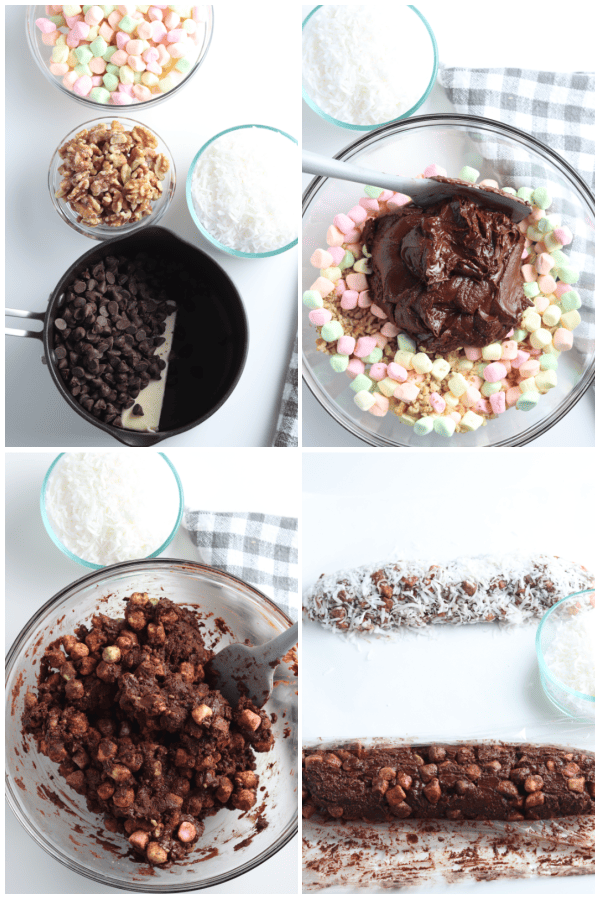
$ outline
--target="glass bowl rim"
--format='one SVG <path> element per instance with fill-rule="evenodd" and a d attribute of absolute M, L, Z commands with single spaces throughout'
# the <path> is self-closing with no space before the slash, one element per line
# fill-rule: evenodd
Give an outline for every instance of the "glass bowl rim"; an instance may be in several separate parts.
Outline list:
<path fill-rule="evenodd" d="M 77 102 L 88 107 L 100 110 L 125 108 L 135 110 L 158 105 L 169 97 L 174 94 L 193 77 L 204 61 L 210 48 L 214 31 L 214 6 L 206 4 L 210 11 L 207 21 L 207 34 L 195 64 L 185 78 L 169 91 L 156 96 L 146 101 L 137 101 L 124 107 L 115 106 L 111 104 L 103 104 L 78 95 L 64 87 L 61 80 L 55 78 L 44 63 L 36 43 L 32 36 L 35 25 L 35 5 L 26 5 L 25 27 L 29 49 L 36 63 L 48 82 L 54 85 L 61 93 L 69 96 Z"/>
<path fill-rule="evenodd" d="M 42 519 L 47 532 L 54 543 L 70 560 L 95 571 L 105 571 L 116 565 L 123 565 L 126 563 L 118 563 L 105 566 L 87 561 L 80 558 L 66 547 L 55 534 L 47 514 L 45 496 L 48 483 L 53 470 L 65 453 L 61 452 L 53 461 L 47 471 L 43 481 L 40 493 L 40 507 Z M 143 559 L 149 560 L 155 558 L 165 551 L 173 540 L 180 526 L 184 511 L 184 496 L 182 483 L 179 475 L 174 465 L 165 453 L 157 451 L 158 455 L 162 457 L 169 467 L 174 476 L 178 491 L 179 501 L 179 507 L 174 527 L 167 538 L 158 549 Z"/>
<path fill-rule="evenodd" d="M 294 827 L 276 841 L 252 862 L 211 880 L 208 884 L 199 886 L 173 885 L 166 887 L 154 887 L 149 884 L 144 885 L 104 878 L 86 871 L 77 863 L 57 855 L 54 849 L 46 845 L 21 812 L 19 805 L 14 803 L 9 779 L 10 775 L 7 770 L 5 780 L 6 794 L 8 805 L 16 819 L 26 832 L 51 858 L 77 874 L 100 884 L 140 893 L 175 893 L 202 890 L 225 883 L 248 873 L 272 857 L 291 841 L 298 832 L 298 817 Z M 226 572 L 193 560 L 173 558 L 133 560 L 104 567 L 100 577 L 123 574 L 130 569 L 149 567 L 192 570 L 198 575 L 212 575 L 230 582 L 234 589 L 242 589 L 256 595 L 262 604 L 282 618 L 287 628 L 293 624 L 289 616 L 259 589 L 239 578 Z M 97 580 L 98 573 L 91 572 L 75 580 L 59 590 L 32 615 L 16 637 L 6 655 L 6 686 L 9 686 L 17 654 L 26 648 L 26 640 L 41 618 L 54 607 L 58 607 L 66 596 L 75 589 L 85 587 Z"/>
<path fill-rule="evenodd" d="M 397 121 L 358 137 L 339 151 L 334 158 L 340 160 L 353 157 L 357 151 L 371 144 L 379 138 L 413 128 L 431 126 L 477 126 L 518 140 L 534 147 L 537 151 L 550 157 L 551 161 L 569 177 L 576 187 L 589 209 L 590 216 L 595 219 L 595 198 L 593 192 L 567 159 L 542 142 L 518 128 L 500 121 L 480 116 L 451 113 L 437 113 L 411 117 L 411 119 Z M 595 351 L 586 376 L 573 388 L 563 403 L 563 407 L 514 436 L 482 448 L 466 448 L 479 450 L 505 446 L 524 446 L 544 434 L 570 412 L 588 390 L 595 378 Z M 346 419 L 336 405 L 331 404 L 326 394 L 321 401 L 322 388 L 311 371 L 304 346 L 302 346 L 302 379 L 323 410 L 349 433 L 369 446 L 391 447 L 397 449 L 407 448 L 408 445 L 378 440 L 375 434 L 364 435 L 355 423 Z M 304 190 L 302 197 L 302 215 L 303 219 L 318 190 L 327 180 L 327 176 L 315 176 Z M 444 449 L 422 445 L 422 449 Z M 458 445 L 448 449 L 461 449 Z"/>
<path fill-rule="evenodd" d="M 430 94 L 436 79 L 439 67 L 439 57 L 437 43 L 434 33 L 428 21 L 416 6 L 407 5 L 415 13 L 424 25 L 431 40 L 433 53 L 433 69 L 428 85 L 419 100 L 407 111 L 400 116 L 386 122 L 370 125 L 357 125 L 344 122 L 324 112 L 312 99 L 302 84 L 302 97 L 309 107 L 327 122 L 346 129 L 362 132 L 371 132 L 381 127 L 399 122 L 412 116 L 423 104 Z M 302 22 L 302 32 L 309 21 L 325 3 L 314 7 Z"/>
<path fill-rule="evenodd" d="M 114 237 L 124 237 L 132 234 L 144 227 L 158 224 L 169 208 L 175 193 L 177 181 L 175 159 L 168 145 L 153 127 L 127 116 L 116 115 L 97 116 L 75 127 L 59 142 L 51 157 L 48 172 L 48 187 L 52 205 L 63 221 L 79 234 L 98 241 L 108 240 Z M 72 221 L 67 214 L 64 202 L 55 196 L 56 185 L 52 175 L 58 173 L 58 166 L 53 174 L 55 163 L 59 163 L 59 150 L 65 143 L 79 132 L 105 122 L 110 123 L 117 121 L 132 127 L 138 126 L 146 129 L 152 133 L 162 145 L 169 161 L 168 188 L 155 203 L 159 203 L 161 198 L 165 196 L 165 201 L 160 209 L 154 207 L 151 214 L 134 223 L 117 226 L 98 226 L 94 228 Z"/>
<path fill-rule="evenodd" d="M 298 140 L 288 133 L 275 127 L 256 123 L 249 123 L 228 128 L 215 135 L 205 142 L 195 155 L 189 168 L 186 180 L 186 199 L 189 212 L 198 230 L 214 247 L 234 257 L 250 259 L 259 259 L 273 257 L 289 250 L 298 244 L 298 237 L 284 246 L 275 250 L 258 253 L 252 253 L 235 250 L 223 244 L 210 234 L 201 223 L 195 210 L 192 194 L 192 178 L 199 158 L 209 145 L 227 133 L 250 128 L 259 128 L 281 134 L 298 146 Z"/>
<path fill-rule="evenodd" d="M 590 588 L 570 594 L 556 603 L 546 611 L 540 622 L 536 631 L 535 645 L 540 674 L 558 688 L 570 696 L 577 699 L 581 699 L 590 703 L 595 704 L 595 697 L 586 694 L 569 687 L 562 682 L 551 672 L 546 663 L 541 645 L 541 640 L 542 632 L 547 621 L 553 613 L 557 611 L 559 607 L 577 597 L 588 596 L 596 593 L 595 588 Z"/>

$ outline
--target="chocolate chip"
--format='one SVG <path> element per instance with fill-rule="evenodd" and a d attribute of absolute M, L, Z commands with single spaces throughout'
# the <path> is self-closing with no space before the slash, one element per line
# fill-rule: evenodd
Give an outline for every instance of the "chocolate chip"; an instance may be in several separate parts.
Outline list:
<path fill-rule="evenodd" d="M 55 320 L 55 325 L 58 330 L 62 331 L 66 329 L 67 327 L 67 323 L 63 318 L 59 318 Z"/>
<path fill-rule="evenodd" d="M 85 281 L 77 280 L 72 286 L 73 291 L 78 294 L 83 294 L 86 290 L 86 286 L 87 288 Z"/>
<path fill-rule="evenodd" d="M 60 346 L 55 349 L 55 355 L 58 360 L 61 360 L 66 358 L 67 354 L 67 352 L 64 346 Z"/>
<path fill-rule="evenodd" d="M 137 416 L 141 416 L 144 414 L 143 407 L 139 404 L 135 404 L 133 407 L 132 411 L 132 415 Z"/>

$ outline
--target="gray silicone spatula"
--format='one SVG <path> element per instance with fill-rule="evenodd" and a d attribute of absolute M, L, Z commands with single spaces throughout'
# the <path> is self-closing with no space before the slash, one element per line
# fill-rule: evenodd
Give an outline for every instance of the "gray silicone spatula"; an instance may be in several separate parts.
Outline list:
<path fill-rule="evenodd" d="M 462 196 L 490 209 L 500 211 L 518 223 L 531 213 L 531 207 L 523 201 L 503 192 L 498 193 L 474 186 L 447 183 L 434 177 L 421 179 L 401 177 L 357 166 L 350 162 L 331 159 L 303 149 L 302 156 L 302 169 L 304 173 L 317 175 L 369 185 L 395 191 L 409 196 L 417 207 L 426 207 L 442 201 Z"/>
<path fill-rule="evenodd" d="M 240 644 L 231 644 L 219 651 L 210 663 L 210 670 L 215 679 L 215 686 L 233 706 L 243 694 L 247 696 L 260 708 L 265 704 L 273 689 L 274 672 L 278 662 L 298 642 L 298 622 L 267 643 L 256 647 L 250 647 Z"/>

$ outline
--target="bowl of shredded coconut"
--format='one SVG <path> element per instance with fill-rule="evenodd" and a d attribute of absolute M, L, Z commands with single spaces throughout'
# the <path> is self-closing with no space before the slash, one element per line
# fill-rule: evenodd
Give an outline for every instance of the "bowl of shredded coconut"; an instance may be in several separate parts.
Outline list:
<path fill-rule="evenodd" d="M 55 459 L 44 478 L 40 501 L 42 518 L 48 534 L 59 549 L 70 559 L 88 568 L 95 569 L 122 562 L 156 557 L 166 549 L 173 539 L 181 523 L 184 507 L 183 490 L 177 471 L 166 455 L 154 451 L 129 449 L 120 451 L 62 453 Z"/>
<path fill-rule="evenodd" d="M 374 3 L 368 6 L 328 4 L 315 7 L 304 20 L 302 28 L 302 94 L 307 105 L 328 122 L 352 130 L 367 131 L 413 115 L 426 100 L 434 84 L 438 67 L 437 43 L 430 26 L 418 9 L 411 5 Z"/>
<path fill-rule="evenodd" d="M 191 216 L 199 231 L 213 246 L 233 256 L 244 258 L 265 258 L 287 251 L 296 245 L 298 240 L 298 181 L 300 166 L 298 141 L 290 135 L 270 126 L 250 124 L 227 129 L 208 140 L 197 153 L 189 169 L 186 186 L 186 199 Z"/>
<path fill-rule="evenodd" d="M 549 700 L 562 712 L 574 717 L 595 720 L 595 662 L 596 644 L 595 640 L 596 626 L 595 590 L 586 590 L 568 596 L 549 609 L 538 626 L 536 637 L 536 649 L 542 686 Z"/>

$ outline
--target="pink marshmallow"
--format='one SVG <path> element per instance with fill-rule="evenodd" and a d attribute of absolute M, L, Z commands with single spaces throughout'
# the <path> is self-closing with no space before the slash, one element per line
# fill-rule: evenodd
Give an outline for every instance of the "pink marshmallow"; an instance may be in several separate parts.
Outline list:
<path fill-rule="evenodd" d="M 104 10 L 100 6 L 96 5 L 90 7 L 85 14 L 84 18 L 86 23 L 90 26 L 96 26 L 100 24 L 104 18 Z"/>
<path fill-rule="evenodd" d="M 126 44 L 124 48 L 129 56 L 140 56 L 144 51 L 144 40 L 130 39 Z"/>
<path fill-rule="evenodd" d="M 311 265 L 318 269 L 327 268 L 334 265 L 332 256 L 329 252 L 322 249 L 315 250 L 310 259 Z"/>
<path fill-rule="evenodd" d="M 418 397 L 420 390 L 417 384 L 407 382 L 398 385 L 398 386 L 394 391 L 394 397 L 400 401 L 410 404 Z"/>
<path fill-rule="evenodd" d="M 134 84 L 132 89 L 133 95 L 138 101 L 143 102 L 149 100 L 152 96 L 150 89 L 146 85 L 140 84 Z"/>
<path fill-rule="evenodd" d="M 157 43 L 165 38 L 167 34 L 167 29 L 162 21 L 153 21 L 152 30 L 153 28 L 153 40 Z"/>
<path fill-rule="evenodd" d="M 383 395 L 378 393 L 379 394 L 374 394 L 375 403 L 367 410 L 372 414 L 376 416 L 382 417 L 386 415 L 389 409 L 389 399 Z"/>
<path fill-rule="evenodd" d="M 77 73 L 72 70 L 71 69 L 64 77 L 62 81 L 63 84 L 67 89 L 72 90 L 74 84 L 78 77 Z"/>
<path fill-rule="evenodd" d="M 526 264 L 521 267 L 522 276 L 525 282 L 532 282 L 536 281 L 536 273 L 533 266 L 530 264 Z"/>
<path fill-rule="evenodd" d="M 127 65 L 127 54 L 125 50 L 117 50 L 112 56 L 110 62 L 114 65 L 119 67 Z"/>
<path fill-rule="evenodd" d="M 181 42 L 170 44 L 167 49 L 169 56 L 174 59 L 181 59 L 185 56 L 187 52 L 187 45 Z"/>
<path fill-rule="evenodd" d="M 92 86 L 95 87 L 99 87 L 103 86 L 103 79 L 101 75 L 93 75 L 92 78 Z"/>
<path fill-rule="evenodd" d="M 403 382 L 407 380 L 408 373 L 406 369 L 402 366 L 394 362 L 387 365 L 387 375 L 395 381 L 399 382 Z"/>
<path fill-rule="evenodd" d="M 563 294 L 572 290 L 572 286 L 562 282 L 558 282 L 554 292 L 559 299 Z"/>
<path fill-rule="evenodd" d="M 128 84 L 120 83 L 118 87 L 118 93 L 124 93 L 133 99 L 133 84 Z"/>
<path fill-rule="evenodd" d="M 383 189 L 377 199 L 379 204 L 385 203 L 390 200 L 394 193 L 395 192 L 391 190 Z"/>
<path fill-rule="evenodd" d="M 379 206 L 377 200 L 373 198 L 365 197 L 359 198 L 359 205 L 365 209 L 367 213 L 376 214 L 379 212 Z"/>
<path fill-rule="evenodd" d="M 396 336 L 400 333 L 400 329 L 396 326 L 388 322 L 381 328 L 381 332 L 384 336 L 388 338 L 392 338 Z"/>
<path fill-rule="evenodd" d="M 573 333 L 567 329 L 560 327 L 555 332 L 553 336 L 553 344 L 556 349 L 562 351 L 570 350 L 573 344 Z"/>
<path fill-rule="evenodd" d="M 112 42 L 114 34 L 114 31 L 107 22 L 103 22 L 99 28 L 99 36 L 101 37 L 110 45 Z"/>
<path fill-rule="evenodd" d="M 539 373 L 540 369 L 540 365 L 538 361 L 530 358 L 521 365 L 518 370 L 522 380 L 532 377 L 534 377 Z"/>
<path fill-rule="evenodd" d="M 88 96 L 93 87 L 91 78 L 87 75 L 83 75 L 76 80 L 73 85 L 73 92 L 79 96 L 83 97 Z"/>
<path fill-rule="evenodd" d="M 387 205 L 388 210 L 392 211 L 401 207 L 405 205 L 410 202 L 410 197 L 401 193 L 397 192 L 388 200 Z"/>
<path fill-rule="evenodd" d="M 484 179 L 479 182 L 479 186 L 484 186 L 496 188 L 496 190 L 499 186 L 499 182 L 494 179 Z"/>
<path fill-rule="evenodd" d="M 505 400 L 508 407 L 514 406 L 518 400 L 521 395 L 520 387 L 510 387 L 506 392 Z"/>
<path fill-rule="evenodd" d="M 361 308 L 369 308 L 371 305 L 371 299 L 369 291 L 360 291 L 358 298 L 358 306 Z"/>
<path fill-rule="evenodd" d="M 146 71 L 147 71 L 156 75 L 159 76 L 162 74 L 162 67 L 158 63 L 154 62 L 146 63 Z"/>
<path fill-rule="evenodd" d="M 181 21 L 179 15 L 172 10 L 170 10 L 164 15 L 163 20 L 165 25 L 168 30 L 174 29 L 178 26 Z"/>
<path fill-rule="evenodd" d="M 365 371 L 365 365 L 360 359 L 353 357 L 349 362 L 346 370 L 347 374 L 354 376 L 354 375 L 363 374 Z"/>
<path fill-rule="evenodd" d="M 135 72 L 141 73 L 146 70 L 146 65 L 143 61 L 140 56 L 132 56 L 128 56 L 127 61 L 128 66 Z"/>
<path fill-rule="evenodd" d="M 53 22 L 48 19 L 42 17 L 35 20 L 35 24 L 38 29 L 44 34 L 50 34 L 56 31 L 56 26 Z"/>
<path fill-rule="evenodd" d="M 465 347 L 464 350 L 466 358 L 471 361 L 478 361 L 481 357 L 481 349 L 474 347 Z"/>
<path fill-rule="evenodd" d="M 169 31 L 166 37 L 167 43 L 179 43 L 187 41 L 187 34 L 185 30 L 180 28 L 176 28 Z"/>
<path fill-rule="evenodd" d="M 519 369 L 521 365 L 525 362 L 530 358 L 530 353 L 523 350 L 518 350 L 517 354 L 511 361 L 512 368 Z"/>
<path fill-rule="evenodd" d="M 544 211 L 537 207 L 533 206 L 531 214 L 527 217 L 529 224 L 534 226 L 539 221 L 546 215 L 545 211 Z"/>
<path fill-rule="evenodd" d="M 376 339 L 370 336 L 360 336 L 357 341 L 354 353 L 359 359 L 367 356 L 376 348 Z"/>
<path fill-rule="evenodd" d="M 504 412 L 506 408 L 506 395 L 504 391 L 500 391 L 491 395 L 489 400 L 492 412 L 498 415 Z"/>
<path fill-rule="evenodd" d="M 321 326 L 327 324 L 332 318 L 332 313 L 328 310 L 324 308 L 320 308 L 309 311 L 309 319 L 311 323 L 317 326 Z"/>
<path fill-rule="evenodd" d="M 359 205 L 352 208 L 348 213 L 348 218 L 352 220 L 356 224 L 361 224 L 366 220 L 367 216 L 367 212 L 364 208 Z"/>
<path fill-rule="evenodd" d="M 548 274 L 546 275 L 540 275 L 537 280 L 540 291 L 545 294 L 552 294 L 556 288 L 557 284 L 555 280 Z"/>
<path fill-rule="evenodd" d="M 70 32 L 71 35 L 81 41 L 86 39 L 90 31 L 90 25 L 83 21 L 78 21 L 80 22 L 75 23 Z"/>
<path fill-rule="evenodd" d="M 518 342 L 511 340 L 505 340 L 502 344 L 502 360 L 512 360 L 516 358 L 518 351 Z"/>
<path fill-rule="evenodd" d="M 356 344 L 356 339 L 349 335 L 344 335 L 340 337 L 337 343 L 337 352 L 343 355 L 351 356 L 354 352 Z"/>
<path fill-rule="evenodd" d="M 348 243 L 347 240 L 344 244 L 344 247 L 354 255 L 358 259 L 362 257 L 362 244 L 359 242 Z"/>
<path fill-rule="evenodd" d="M 338 214 L 334 216 L 333 223 L 336 228 L 343 234 L 345 235 L 353 231 L 355 227 L 355 222 L 347 216 L 343 214 Z"/>
<path fill-rule="evenodd" d="M 549 273 L 555 264 L 554 260 L 549 253 L 541 253 L 537 258 L 535 264 L 535 268 L 538 274 L 545 275 Z"/>
<path fill-rule="evenodd" d="M 439 176 L 446 177 L 448 172 L 442 167 L 436 164 L 430 164 L 424 169 L 423 174 L 425 178 L 430 178 L 435 176 Z"/>
<path fill-rule="evenodd" d="M 382 381 L 386 376 L 386 368 L 387 370 L 386 363 L 380 362 L 372 365 L 369 371 L 369 377 L 376 381 Z"/>
<path fill-rule="evenodd" d="M 144 21 L 137 27 L 136 32 L 138 38 L 142 40 L 147 41 L 151 40 L 153 35 L 153 28 L 151 23 Z"/>
<path fill-rule="evenodd" d="M 163 17 L 163 9 L 155 6 L 151 6 L 148 11 L 148 16 L 151 21 L 162 21 Z"/>
<path fill-rule="evenodd" d="M 158 64 L 164 67 L 170 63 L 171 59 L 169 52 L 166 47 L 162 44 L 157 44 L 158 55 Z"/>
<path fill-rule="evenodd" d="M 88 64 L 91 71 L 97 75 L 102 75 L 106 71 L 107 63 L 103 58 L 99 57 L 94 57 Z"/>
<path fill-rule="evenodd" d="M 561 226 L 554 229 L 553 235 L 557 241 L 558 241 L 564 246 L 568 245 L 573 239 L 573 235 L 569 228 L 565 226 Z"/>
<path fill-rule="evenodd" d="M 436 413 L 440 414 L 444 412 L 446 406 L 446 402 L 443 397 L 436 392 L 430 393 L 429 401 L 433 409 Z"/>
<path fill-rule="evenodd" d="M 370 307 L 370 312 L 378 318 L 383 319 L 387 318 L 387 314 L 380 307 L 373 303 Z"/>
<path fill-rule="evenodd" d="M 347 275 L 346 280 L 349 288 L 360 292 L 368 290 L 368 282 L 366 276 L 361 273 L 354 273 Z"/>
<path fill-rule="evenodd" d="M 328 245 L 334 247 L 336 246 L 341 247 L 345 239 L 343 234 L 333 225 L 330 225 L 327 231 L 327 241 Z"/>
<path fill-rule="evenodd" d="M 345 255 L 344 249 L 340 246 L 331 246 L 327 248 L 327 252 L 331 255 L 333 261 L 331 265 L 338 266 Z"/>
<path fill-rule="evenodd" d="M 550 304 L 550 300 L 542 294 L 538 294 L 534 299 L 534 306 L 536 310 L 540 315 L 543 314 Z"/>
<path fill-rule="evenodd" d="M 110 26 L 114 29 L 116 28 L 123 17 L 118 10 L 113 10 L 108 17 L 108 22 Z"/>
<path fill-rule="evenodd" d="M 477 375 L 473 375 L 469 377 L 469 381 L 475 388 L 480 389 L 483 384 L 483 379 Z"/>
<path fill-rule="evenodd" d="M 42 41 L 45 45 L 50 46 L 54 46 L 56 43 L 61 33 L 57 30 L 51 33 L 42 34 Z M 69 35 L 67 38 L 67 44 L 73 48 L 77 46 L 78 42 L 71 44 L 70 45 L 69 40 L 72 40 Z"/>
<path fill-rule="evenodd" d="M 521 255 L 521 259 L 526 259 L 529 257 L 529 253 L 526 247 L 524 247 L 524 248 Z"/>
<path fill-rule="evenodd" d="M 56 63 L 52 63 L 49 67 L 50 72 L 57 77 L 61 77 L 65 75 L 69 72 L 69 67 L 66 63 L 60 64 Z"/>
<path fill-rule="evenodd" d="M 335 284 L 334 292 L 336 297 L 341 298 L 346 290 L 347 289 L 346 284 L 344 279 L 340 278 Z"/>
<path fill-rule="evenodd" d="M 116 36 L 116 43 L 118 50 L 126 50 L 127 45 L 131 40 L 131 36 L 127 32 L 119 31 Z"/>
<path fill-rule="evenodd" d="M 477 403 L 475 406 L 476 411 L 480 413 L 491 413 L 491 408 L 490 404 L 486 399 L 482 398 Z"/>
<path fill-rule="evenodd" d="M 507 371 L 505 366 L 499 362 L 492 362 L 485 368 L 483 373 L 486 381 L 490 383 L 497 382 L 506 377 Z"/>
<path fill-rule="evenodd" d="M 381 332 L 376 332 L 373 336 L 376 340 L 376 346 L 383 350 L 384 350 L 388 342 L 386 337 L 381 334 Z"/>
<path fill-rule="evenodd" d="M 310 290 L 315 290 L 319 292 L 322 297 L 326 297 L 333 291 L 334 287 L 334 283 L 330 280 L 322 276 L 318 277 L 310 287 Z"/>
<path fill-rule="evenodd" d="M 72 29 L 76 23 L 83 20 L 83 16 L 80 14 L 69 17 L 65 16 L 65 22 L 68 28 Z"/>
<path fill-rule="evenodd" d="M 476 405 L 481 398 L 481 394 L 479 390 L 474 386 L 470 385 L 465 393 L 461 399 L 467 406 L 472 407 Z"/>
<path fill-rule="evenodd" d="M 150 47 L 142 53 L 142 58 L 146 63 L 157 62 L 159 55 L 157 48 Z"/>
<path fill-rule="evenodd" d="M 461 416 L 457 411 L 453 411 L 449 413 L 449 417 L 454 420 L 454 421 L 458 425 L 462 417 Z"/>

